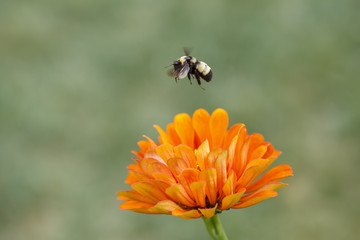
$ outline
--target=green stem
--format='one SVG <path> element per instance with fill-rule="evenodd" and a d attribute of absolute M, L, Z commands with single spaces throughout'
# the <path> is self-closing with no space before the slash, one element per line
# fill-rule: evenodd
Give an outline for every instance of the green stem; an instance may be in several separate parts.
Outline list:
<path fill-rule="evenodd" d="M 204 217 L 202 217 L 209 233 L 213 239 L 214 240 L 228 240 L 228 239 L 225 233 L 217 214 L 212 217 L 208 219 Z"/>

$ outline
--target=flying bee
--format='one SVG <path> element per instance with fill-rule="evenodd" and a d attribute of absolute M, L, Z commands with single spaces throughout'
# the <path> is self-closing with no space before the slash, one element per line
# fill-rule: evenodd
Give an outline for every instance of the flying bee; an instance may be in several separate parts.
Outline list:
<path fill-rule="evenodd" d="M 191 77 L 195 77 L 199 86 L 203 89 L 204 89 L 201 85 L 201 83 L 200 78 L 204 79 L 206 82 L 210 82 L 212 78 L 212 71 L 210 67 L 204 62 L 200 61 L 193 57 L 189 56 L 189 49 L 184 48 L 184 53 L 185 51 L 185 56 L 180 57 L 180 58 L 173 62 L 174 63 L 169 66 L 173 65 L 174 68 L 169 71 L 169 75 L 176 78 L 175 79 L 176 83 L 178 79 L 182 79 L 186 77 L 187 76 L 191 84 L 192 84 L 191 79 Z"/>

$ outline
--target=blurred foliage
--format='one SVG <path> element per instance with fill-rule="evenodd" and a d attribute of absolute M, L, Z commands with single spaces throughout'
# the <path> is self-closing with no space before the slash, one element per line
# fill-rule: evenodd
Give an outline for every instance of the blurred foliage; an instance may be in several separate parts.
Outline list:
<path fill-rule="evenodd" d="M 142 133 L 156 139 L 157 134 L 151 125 L 158 124 L 164 128 L 179 112 L 193 113 L 195 109 L 204 108 L 210 112 L 219 107 L 226 109 L 230 117 L 230 124 L 245 122 L 250 133 L 260 132 L 283 153 L 276 163 L 288 163 L 294 168 L 295 176 L 287 181 L 291 185 L 281 190 L 278 197 L 246 209 L 227 211 L 220 216 L 230 239 L 359 239 L 360 156 L 360 80 L 360 47 L 359 16 L 360 2 L 355 0 L 304 1 L 299 0 L 257 1 L 140 1 L 90 0 L 68 1 L 25 0 L 11 1 L 0 1 L 0 190 L 0 239 L 110 239 L 210 239 L 201 220 L 183 220 L 175 217 L 145 215 L 119 210 L 115 192 L 130 188 L 124 184 L 127 173 L 126 166 L 132 162 L 130 150 L 138 149 L 136 142 L 142 139 Z M 185 79 L 177 83 L 166 75 L 166 65 L 183 55 L 182 48 L 187 46 L 193 49 L 192 55 L 208 63 L 214 71 L 213 82 L 203 84 L 205 91 Z"/>

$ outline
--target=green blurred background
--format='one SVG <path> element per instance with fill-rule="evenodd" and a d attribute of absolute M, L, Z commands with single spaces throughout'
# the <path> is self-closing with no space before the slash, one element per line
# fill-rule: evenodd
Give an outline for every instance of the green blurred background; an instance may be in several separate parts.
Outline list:
<path fill-rule="evenodd" d="M 51 1 L 47 0 L 21 1 L 0 1 L 0 239 L 108 240 L 137 239 L 210 239 L 201 219 L 185 220 L 171 216 L 138 214 L 118 209 L 117 191 L 129 189 L 124 183 L 127 173 L 126 166 L 132 162 L 130 150 L 138 150 L 137 143 L 144 134 L 157 138 L 153 123 L 165 127 L 177 113 L 185 112 L 191 114 L 198 108 L 204 108 L 210 112 L 219 107 L 226 109 L 230 117 L 230 124 L 245 122 L 250 133 L 258 132 L 283 152 L 276 164 L 291 164 L 296 175 L 286 181 L 291 185 L 279 191 L 279 196 L 247 209 L 223 212 L 220 217 L 230 239 L 360 239 L 360 179 L 359 175 L 360 163 L 360 80 L 360 2 L 356 0 L 336 0 L 220 1 L 123 1 L 107 0 Z M 193 47 L 192 55 L 206 62 L 212 67 L 214 73 L 213 82 L 203 84 L 205 91 L 184 79 L 177 83 L 167 75 L 164 67 L 183 54 L 182 47 Z"/>

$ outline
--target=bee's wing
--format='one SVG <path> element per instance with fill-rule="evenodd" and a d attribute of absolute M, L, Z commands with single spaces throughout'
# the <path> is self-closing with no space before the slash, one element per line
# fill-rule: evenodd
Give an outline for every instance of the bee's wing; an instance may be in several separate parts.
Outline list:
<path fill-rule="evenodd" d="M 190 67 L 188 63 L 185 63 L 183 67 L 181 68 L 175 69 L 177 70 L 171 69 L 169 70 L 168 73 L 169 76 L 177 78 L 182 79 L 186 77 L 190 69 Z"/>
<path fill-rule="evenodd" d="M 189 47 L 184 47 L 184 51 L 186 56 L 190 56 L 190 53 L 192 49 Z"/>
<path fill-rule="evenodd" d="M 167 72 L 167 74 L 171 77 L 177 77 L 178 73 L 176 74 L 174 69 L 169 69 Z"/>
<path fill-rule="evenodd" d="M 184 65 L 180 70 L 178 76 L 179 79 L 181 79 L 185 78 L 188 74 L 190 70 L 190 67 L 188 63 L 186 61 Z"/>

